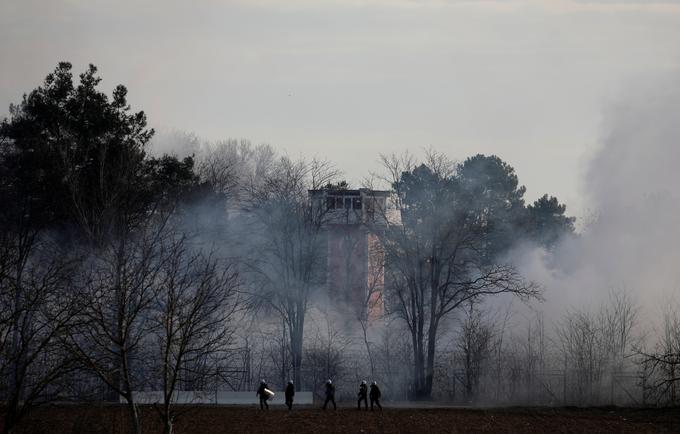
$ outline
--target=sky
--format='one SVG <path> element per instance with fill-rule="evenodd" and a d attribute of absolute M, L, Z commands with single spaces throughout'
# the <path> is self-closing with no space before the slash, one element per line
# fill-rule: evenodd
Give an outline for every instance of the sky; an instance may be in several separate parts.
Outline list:
<path fill-rule="evenodd" d="M 680 65 L 680 1 L 587 0 L 421 0 L 265 0 L 203 1 L 0 0 L 0 116 L 6 115 L 9 104 L 20 100 L 22 94 L 38 86 L 59 61 L 69 60 L 80 73 L 90 62 L 98 66 L 107 93 L 117 84 L 126 84 L 133 109 L 146 111 L 150 126 L 162 131 L 188 131 L 208 140 L 245 137 L 256 143 L 268 143 L 287 155 L 331 159 L 355 186 L 371 171 L 378 171 L 378 154 L 432 148 L 460 160 L 477 153 L 496 154 L 515 167 L 530 202 L 548 192 L 567 204 L 569 213 L 581 217 L 589 214 L 587 166 L 602 147 L 607 113 L 626 99 L 627 90 L 677 72 Z"/>

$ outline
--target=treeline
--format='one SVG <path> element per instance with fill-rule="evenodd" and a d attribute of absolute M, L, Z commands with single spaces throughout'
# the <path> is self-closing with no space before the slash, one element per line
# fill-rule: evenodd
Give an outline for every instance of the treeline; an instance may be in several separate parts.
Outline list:
<path fill-rule="evenodd" d="M 369 376 L 383 383 L 386 395 L 398 399 L 441 398 L 474 402 L 601 403 L 607 382 L 633 365 L 644 374 L 645 387 L 658 391 L 654 402 L 674 401 L 680 322 L 669 320 L 664 348 L 634 347 L 635 306 L 621 294 L 595 317 L 586 312 L 568 312 L 549 338 L 540 316 L 526 324 L 526 340 L 520 340 L 520 329 L 491 311 L 486 302 L 509 296 L 530 300 L 542 299 L 542 287 L 519 274 L 508 253 L 523 243 L 551 251 L 566 237 L 574 237 L 574 221 L 555 197 L 546 195 L 528 206 L 514 169 L 497 156 L 476 155 L 458 164 L 432 151 L 420 162 L 408 156 L 382 156 L 384 179 L 375 181 L 393 192 L 390 201 L 374 211 L 386 218 L 365 222 L 365 229 L 377 238 L 380 278 L 367 281 L 363 307 L 335 305 L 325 293 L 328 208 L 311 203 L 308 191 L 348 188 L 330 162 L 282 158 L 269 146 L 232 141 L 197 145 L 195 156 L 151 155 L 147 149 L 154 134 L 143 112 L 131 111 L 124 86 L 115 87 L 111 98 L 97 89 L 100 79 L 93 65 L 74 83 L 70 63 L 61 63 L 42 85 L 23 97 L 0 126 L 0 392 L 4 405 L 4 432 L 11 432 L 34 406 L 58 400 L 122 400 L 128 406 L 133 432 L 141 432 L 135 391 L 162 391 L 163 403 L 156 407 L 168 434 L 178 413 L 173 405 L 179 390 L 251 390 L 256 379 L 266 377 L 283 386 L 292 378 L 298 390 L 318 390 L 327 378 L 338 378 L 341 393 L 354 396 L 351 385 Z M 384 305 L 384 317 L 370 319 L 364 307 L 378 296 Z M 384 289 L 370 286 L 375 281 L 385 282 Z"/>

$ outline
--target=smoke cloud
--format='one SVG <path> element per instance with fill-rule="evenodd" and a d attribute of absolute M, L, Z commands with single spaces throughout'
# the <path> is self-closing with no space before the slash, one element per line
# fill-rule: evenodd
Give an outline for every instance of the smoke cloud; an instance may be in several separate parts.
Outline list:
<path fill-rule="evenodd" d="M 606 110 L 601 146 L 588 165 L 583 185 L 583 193 L 594 213 L 578 238 L 563 241 L 552 257 L 539 250 L 531 250 L 521 255 L 521 266 L 526 276 L 544 284 L 546 303 L 543 309 L 549 314 L 563 312 L 565 307 L 585 307 L 589 304 L 601 302 L 611 290 L 626 290 L 640 306 L 643 323 L 658 313 L 662 305 L 670 301 L 680 286 L 680 231 L 677 224 L 680 211 L 680 106 L 680 80 L 676 77 L 655 80 L 626 90 L 626 97 L 620 99 Z"/>

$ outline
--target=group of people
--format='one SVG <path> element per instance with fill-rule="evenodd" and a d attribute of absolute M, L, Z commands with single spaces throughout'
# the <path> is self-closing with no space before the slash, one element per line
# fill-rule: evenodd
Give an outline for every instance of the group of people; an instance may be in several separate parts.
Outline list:
<path fill-rule="evenodd" d="M 370 387 L 370 392 L 368 392 L 368 388 L 365 380 L 360 384 L 359 389 L 357 407 L 358 410 L 361 410 L 361 402 L 363 401 L 365 406 L 365 410 L 368 410 L 367 393 L 370 400 L 371 411 L 373 411 L 375 404 L 380 411 L 382 408 L 379 401 L 381 397 L 381 392 L 375 380 Z"/>
<path fill-rule="evenodd" d="M 269 389 L 267 384 L 264 379 L 260 381 L 260 385 L 256 393 L 256 396 L 259 396 L 261 410 L 266 409 L 268 410 L 269 408 L 267 401 L 273 397 L 274 393 Z M 294 384 L 292 380 L 290 380 L 286 388 L 285 393 L 285 402 L 288 408 L 289 412 L 292 410 L 292 406 L 295 393 L 295 389 Z"/>
<path fill-rule="evenodd" d="M 361 410 L 361 403 L 363 400 L 365 409 L 368 410 L 368 402 L 367 398 L 370 399 L 370 406 L 372 412 L 374 409 L 374 404 L 379 410 L 383 410 L 380 403 L 381 393 L 376 381 L 371 384 L 370 391 L 365 380 L 360 383 L 359 388 L 357 406 L 358 410 Z M 267 401 L 274 396 L 273 391 L 269 390 L 265 380 L 262 380 L 255 396 L 259 396 L 261 409 L 269 409 Z M 331 402 L 335 410 L 337 408 L 335 397 L 335 386 L 330 378 L 326 383 L 325 388 L 325 401 L 322 408 L 324 411 Z M 285 391 L 285 402 L 289 412 L 291 412 L 295 393 L 294 383 L 290 379 Z"/>

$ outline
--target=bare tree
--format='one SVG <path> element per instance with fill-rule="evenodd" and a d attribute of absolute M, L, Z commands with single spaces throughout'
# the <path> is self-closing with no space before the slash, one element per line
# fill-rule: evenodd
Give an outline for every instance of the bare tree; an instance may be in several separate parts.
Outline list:
<path fill-rule="evenodd" d="M 200 152 L 197 159 L 197 172 L 202 180 L 206 181 L 218 192 L 224 194 L 233 202 L 237 202 L 247 197 L 249 186 L 258 185 L 265 180 L 276 162 L 274 150 L 268 145 L 254 145 L 248 140 L 228 139 L 211 144 L 207 144 Z"/>
<path fill-rule="evenodd" d="M 283 157 L 275 171 L 267 176 L 263 185 L 251 189 L 249 210 L 260 239 L 253 238 L 256 250 L 248 262 L 259 288 L 253 298 L 256 307 L 271 309 L 282 318 L 288 330 L 294 377 L 296 388 L 301 386 L 301 370 L 305 319 L 313 290 L 321 285 L 325 276 L 325 259 L 322 229 L 326 215 L 326 208 L 313 206 L 308 196 L 308 189 L 318 189 L 332 180 L 337 175 L 328 163 L 316 161 L 309 163 L 302 161 L 295 162 Z"/>
<path fill-rule="evenodd" d="M 569 311 L 557 328 L 557 335 L 563 361 L 563 365 L 566 383 L 566 376 L 571 374 L 575 394 L 574 399 L 582 403 L 592 403 L 597 402 L 607 358 L 606 349 L 603 342 L 601 330 L 596 317 L 588 311 Z"/>
<path fill-rule="evenodd" d="M 151 226 L 133 236 L 123 237 L 94 252 L 89 263 L 80 294 L 84 304 L 80 317 L 79 326 L 75 328 L 70 341 L 71 347 L 83 364 L 100 378 L 104 383 L 127 403 L 133 432 L 137 434 L 141 433 L 138 409 L 134 394 L 143 384 L 144 376 L 141 370 L 145 357 L 144 352 L 148 350 L 146 343 L 153 325 L 150 312 L 157 295 L 158 285 L 165 259 L 162 253 L 163 238 L 167 236 L 163 228 Z"/>
<path fill-rule="evenodd" d="M 162 262 L 159 285 L 153 305 L 152 328 L 159 349 L 154 369 L 160 376 L 163 394 L 162 407 L 156 407 L 163 421 L 165 434 L 171 434 L 178 412 L 173 408 L 176 392 L 183 384 L 191 390 L 205 390 L 209 385 L 229 375 L 230 346 L 233 338 L 235 316 L 239 306 L 237 295 L 237 276 L 233 267 L 216 260 L 213 256 L 189 252 L 185 239 L 170 241 L 166 247 L 168 258 Z"/>
<path fill-rule="evenodd" d="M 368 252 L 369 259 L 367 281 L 365 284 L 364 299 L 361 305 L 355 306 L 355 316 L 361 327 L 363 341 L 369 361 L 371 379 L 376 377 L 376 366 L 375 357 L 373 353 L 373 344 L 370 340 L 369 336 L 370 326 L 382 319 L 384 312 L 385 268 L 385 252 L 381 242 L 376 237 L 372 236 L 368 242 Z M 353 272 L 348 269 L 347 274 Z"/>
<path fill-rule="evenodd" d="M 59 381 L 75 368 L 75 360 L 62 343 L 74 324 L 79 305 L 70 290 L 74 273 L 74 261 L 66 255 L 59 256 L 55 247 L 43 240 L 31 248 L 31 255 L 19 266 L 20 257 L 15 256 L 16 251 L 11 243 L 3 242 L 0 248 L 0 333 L 0 388 L 5 402 L 3 431 L 10 434 L 27 413 L 34 407 L 66 395 L 59 385 Z"/>
<path fill-rule="evenodd" d="M 322 387 L 328 379 L 336 379 L 342 375 L 346 369 L 346 360 L 345 355 L 352 341 L 343 334 L 339 327 L 335 323 L 328 312 L 319 311 L 319 321 L 313 321 L 313 334 L 308 340 L 305 353 L 306 369 L 310 374 L 308 380 L 308 386 L 315 390 L 321 396 Z"/>
<path fill-rule="evenodd" d="M 504 381 L 504 369 L 507 362 L 508 355 L 506 351 L 509 328 L 509 323 L 512 316 L 511 306 L 511 302 L 506 308 L 503 315 L 503 320 L 497 325 L 497 331 L 492 338 L 493 342 L 491 346 L 492 350 L 491 359 L 491 365 L 490 369 L 493 377 L 494 385 L 494 394 L 493 398 L 496 402 L 500 401 L 503 391 Z"/>
<path fill-rule="evenodd" d="M 635 351 L 639 358 L 639 363 L 643 371 L 645 392 L 659 405 L 677 405 L 679 400 L 678 393 L 678 384 L 680 384 L 680 311 L 675 305 L 669 305 L 664 308 L 662 323 L 658 341 L 651 351 L 637 346 Z"/>
<path fill-rule="evenodd" d="M 427 398 L 431 395 L 438 331 L 442 320 L 469 301 L 505 293 L 513 294 L 526 299 L 540 296 L 540 290 L 535 283 L 525 281 L 512 265 L 497 262 L 495 256 L 487 250 L 492 228 L 489 218 L 492 210 L 476 202 L 477 198 L 455 175 L 455 165 L 442 154 L 428 153 L 426 163 L 416 167 L 411 158 L 383 157 L 383 163 L 389 175 L 388 179 L 395 191 L 392 207 L 402 216 L 396 225 L 386 209 L 382 210 L 389 227 L 381 234 L 387 257 L 390 286 L 391 310 L 405 321 L 411 334 L 414 354 L 413 373 L 415 398 Z"/>
<path fill-rule="evenodd" d="M 456 343 L 458 349 L 464 376 L 465 398 L 467 402 L 471 402 L 475 399 L 483 372 L 484 366 L 491 354 L 492 349 L 491 347 L 494 334 L 494 325 L 487 320 L 484 316 L 484 312 L 475 305 L 474 301 L 470 301 L 465 307 Z"/>
<path fill-rule="evenodd" d="M 262 319 L 260 314 L 249 320 L 253 324 L 247 328 L 246 335 L 244 339 L 247 343 L 250 353 L 250 358 L 252 366 L 250 384 L 255 383 L 262 379 L 279 378 L 281 388 L 287 383 L 291 369 L 290 352 L 290 342 L 287 336 L 287 326 L 276 324 L 282 319 L 278 317 Z M 268 381 L 269 386 L 273 384 Z"/>
<path fill-rule="evenodd" d="M 629 292 L 622 290 L 611 290 L 607 301 L 600 309 L 599 316 L 605 343 L 610 358 L 609 362 L 611 373 L 624 370 L 626 358 L 632 354 L 633 332 L 637 324 L 639 308 L 633 300 Z"/>
<path fill-rule="evenodd" d="M 55 384 L 67 371 L 71 360 L 59 345 L 61 335 L 72 323 L 74 297 L 66 290 L 72 275 L 75 260 L 48 237 L 48 232 L 60 215 L 60 204 L 53 189 L 53 180 L 41 164 L 48 160 L 43 153 L 43 143 L 24 139 L 17 131 L 36 133 L 38 128 L 24 126 L 12 132 L 25 118 L 21 114 L 26 105 L 11 107 L 12 117 L 0 123 L 0 237 L 0 392 L 6 401 L 4 431 L 9 433 L 33 406 L 46 402 L 57 396 L 54 389 Z M 25 152 L 25 144 L 29 143 L 29 152 Z"/>
<path fill-rule="evenodd" d="M 609 397 L 613 401 L 613 389 L 616 376 L 621 374 L 625 366 L 625 360 L 633 353 L 632 342 L 632 332 L 636 324 L 637 308 L 626 291 L 612 291 L 607 301 L 603 303 L 595 313 L 583 309 L 568 311 L 556 326 L 557 347 L 561 357 L 564 374 L 565 400 L 568 384 L 572 389 L 572 398 L 578 402 L 598 403 L 604 400 L 605 383 L 608 378 L 610 388 Z"/>
<path fill-rule="evenodd" d="M 406 399 L 409 395 L 408 390 L 411 385 L 409 377 L 410 367 L 413 363 L 412 358 L 413 353 L 410 343 L 409 334 L 404 324 L 395 317 L 386 316 L 384 325 L 377 328 L 378 336 L 371 346 L 375 364 L 375 373 L 373 378 L 384 383 L 383 392 L 392 399 Z"/>

